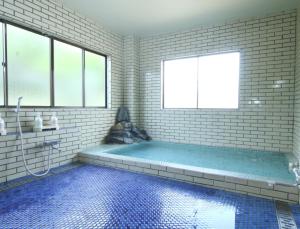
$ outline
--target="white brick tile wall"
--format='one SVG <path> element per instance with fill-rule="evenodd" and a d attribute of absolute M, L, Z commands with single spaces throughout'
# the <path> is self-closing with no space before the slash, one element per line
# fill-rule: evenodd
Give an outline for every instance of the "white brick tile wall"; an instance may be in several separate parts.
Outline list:
<path fill-rule="evenodd" d="M 43 170 L 43 156 L 46 152 L 39 149 L 30 149 L 43 140 L 60 138 L 62 151 L 54 153 L 51 157 L 54 167 L 76 160 L 76 155 L 80 148 L 99 144 L 114 121 L 116 110 L 122 103 L 129 107 L 133 121 L 147 129 L 155 139 L 177 142 L 241 147 L 285 152 L 292 151 L 294 121 L 295 61 L 296 33 L 296 11 L 278 13 L 272 16 L 201 28 L 176 33 L 139 38 L 135 36 L 123 37 L 108 30 L 72 10 L 54 2 L 43 0 L 0 0 L 0 17 L 43 31 L 108 55 L 111 60 L 109 84 L 109 109 L 40 108 L 23 110 L 21 114 L 23 130 L 30 130 L 36 112 L 41 112 L 44 119 L 49 120 L 52 111 L 56 111 L 63 129 L 58 132 L 26 134 L 25 144 L 28 162 L 35 171 Z M 240 102 L 239 110 L 211 110 L 205 109 L 161 110 L 160 91 L 160 63 L 161 59 L 228 51 L 241 51 Z M 19 145 L 20 141 L 14 136 L 0 137 L 0 182 L 26 175 L 23 164 Z M 299 133 L 298 110 L 298 77 L 296 77 L 294 152 L 298 152 Z M 16 117 L 12 109 L 1 108 L 0 111 L 6 120 L 9 132 L 16 132 Z M 163 167 L 158 171 L 168 177 L 174 176 L 171 168 Z M 219 186 L 224 186 L 224 177 L 215 178 Z M 119 166 L 139 170 L 139 166 L 127 164 Z M 194 179 L 210 182 L 209 177 L 198 176 Z M 178 173 L 178 179 L 187 179 L 188 174 Z M 142 168 L 150 173 L 158 168 Z M 259 100 L 261 104 L 254 104 L 254 100 Z M 114 165 L 119 163 L 107 162 Z"/>
<path fill-rule="evenodd" d="M 296 11 L 291 11 L 265 17 L 206 27 L 175 33 L 147 37 L 139 39 L 140 55 L 140 122 L 149 133 L 156 139 L 167 141 L 211 145 L 239 147 L 286 152 L 292 152 L 293 133 L 294 80 L 296 25 Z M 161 59 L 174 58 L 222 52 L 239 50 L 241 54 L 240 79 L 239 110 L 205 109 L 183 109 L 161 110 Z M 258 105 L 253 101 L 259 101 Z"/>
<path fill-rule="evenodd" d="M 139 125 L 139 101 L 140 97 L 139 88 L 139 39 L 135 36 L 125 36 L 124 39 L 124 96 L 124 104 L 129 108 L 132 121 L 138 125 Z"/>
<path fill-rule="evenodd" d="M 111 75 L 109 81 L 109 109 L 104 109 L 90 108 L 84 109 L 64 108 L 44 109 L 40 108 L 32 109 L 22 109 L 21 115 L 22 125 L 25 130 L 30 130 L 33 123 L 34 117 L 37 111 L 41 112 L 44 119 L 49 120 L 52 111 L 56 111 L 62 130 L 57 132 L 42 133 L 36 134 L 25 134 L 25 147 L 28 148 L 34 147 L 44 140 L 61 138 L 61 152 L 54 152 L 51 156 L 53 167 L 68 163 L 75 160 L 80 147 L 85 147 L 99 144 L 114 121 L 116 110 L 122 103 L 123 98 L 122 85 L 123 74 L 122 70 L 123 62 L 123 40 L 122 36 L 115 34 L 72 10 L 50 1 L 42 0 L 0 0 L 0 17 L 56 36 L 102 53 L 109 55 L 112 61 L 111 68 Z M 10 180 L 25 175 L 20 149 L 20 142 L 15 136 L 0 136 L 0 182 Z M 26 149 L 28 162 L 34 171 L 40 171 L 43 167 L 43 158 L 41 153 L 41 149 Z M 0 111 L 6 122 L 9 132 L 16 132 L 16 116 L 12 109 L 7 109 L 1 108 Z M 45 150 L 43 154 L 48 153 Z"/>
<path fill-rule="evenodd" d="M 300 159 L 300 4 L 299 7 L 297 11 L 297 30 L 296 28 L 297 34 L 296 55 L 296 64 L 295 83 L 295 97 L 294 118 L 294 131 L 293 150 L 294 154 Z"/>

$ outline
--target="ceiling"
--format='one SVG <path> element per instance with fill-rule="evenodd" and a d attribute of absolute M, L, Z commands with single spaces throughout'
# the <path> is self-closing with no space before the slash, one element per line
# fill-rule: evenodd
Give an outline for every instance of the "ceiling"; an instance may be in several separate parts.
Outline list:
<path fill-rule="evenodd" d="M 190 29 L 197 26 L 215 24 L 233 20 L 265 15 L 284 10 L 295 9 L 299 4 L 300 0 L 61 0 L 64 5 L 90 18 L 113 31 L 123 34 L 130 34 L 145 35 Z"/>

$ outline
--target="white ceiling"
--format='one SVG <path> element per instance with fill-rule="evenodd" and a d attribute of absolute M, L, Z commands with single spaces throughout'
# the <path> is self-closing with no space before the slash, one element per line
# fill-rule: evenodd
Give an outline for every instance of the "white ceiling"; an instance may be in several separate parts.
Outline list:
<path fill-rule="evenodd" d="M 300 0 L 61 0 L 66 6 L 92 19 L 98 23 L 116 32 L 123 34 L 133 34 L 143 35 L 182 30 L 191 28 L 202 25 L 208 25 L 232 20 L 264 15 L 285 10 L 294 9 L 299 4 Z"/>

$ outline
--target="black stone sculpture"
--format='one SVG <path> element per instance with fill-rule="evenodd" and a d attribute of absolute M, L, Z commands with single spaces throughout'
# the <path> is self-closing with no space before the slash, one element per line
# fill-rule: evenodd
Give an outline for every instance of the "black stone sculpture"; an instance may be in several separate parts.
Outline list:
<path fill-rule="evenodd" d="M 123 121 L 128 122 L 130 122 L 130 116 L 128 108 L 124 106 L 120 106 L 122 107 L 119 107 L 117 112 L 116 119 L 116 123 L 118 123 Z"/>
<path fill-rule="evenodd" d="M 144 140 L 148 141 L 152 139 L 151 138 L 147 133 L 145 130 L 141 130 L 132 124 L 130 120 L 130 117 L 128 108 L 124 106 L 121 106 L 118 110 L 116 117 L 115 124 L 115 125 L 111 127 L 107 136 L 105 137 L 104 142 L 108 144 L 131 144 L 135 142 L 143 141 Z"/>

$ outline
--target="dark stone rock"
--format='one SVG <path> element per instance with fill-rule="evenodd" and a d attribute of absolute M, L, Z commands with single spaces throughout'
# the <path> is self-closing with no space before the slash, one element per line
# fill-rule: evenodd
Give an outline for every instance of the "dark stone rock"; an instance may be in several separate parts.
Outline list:
<path fill-rule="evenodd" d="M 134 143 L 134 140 L 132 138 L 117 136 L 107 136 L 105 139 L 105 143 L 108 144 L 130 144 Z"/>
<path fill-rule="evenodd" d="M 128 108 L 124 106 L 121 106 L 118 110 L 116 118 L 116 123 L 124 121 L 126 122 L 130 122 L 130 116 Z"/>
<path fill-rule="evenodd" d="M 115 125 L 111 127 L 107 136 L 105 137 L 104 142 L 108 144 L 131 144 L 135 142 L 143 141 L 144 140 L 148 141 L 152 139 L 151 138 L 147 133 L 145 130 L 141 130 L 135 126 L 130 122 L 130 116 L 129 111 L 127 107 L 121 106 L 118 110 L 116 118 L 116 122 Z"/>
<path fill-rule="evenodd" d="M 136 127 L 133 127 L 131 131 L 133 135 L 137 138 L 139 138 L 145 140 L 151 140 L 150 136 L 147 134 L 145 130 L 140 130 Z"/>

